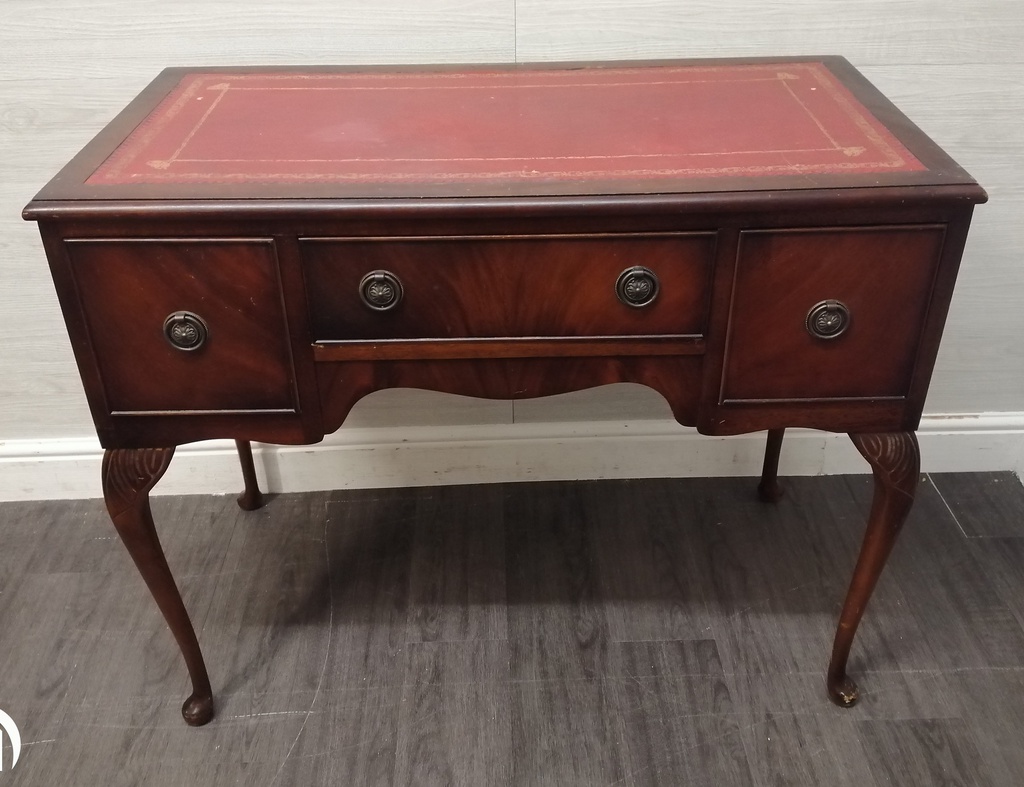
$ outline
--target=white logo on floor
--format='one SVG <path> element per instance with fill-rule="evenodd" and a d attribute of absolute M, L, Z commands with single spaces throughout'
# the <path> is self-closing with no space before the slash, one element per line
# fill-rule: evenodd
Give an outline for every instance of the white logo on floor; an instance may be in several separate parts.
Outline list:
<path fill-rule="evenodd" d="M 11 767 L 12 771 L 17 764 L 22 746 L 20 732 L 14 720 L 4 711 L 0 709 L 0 726 L 10 739 L 13 751 Z M 0 772 L 3 768 L 2 735 L 0 735 Z"/>

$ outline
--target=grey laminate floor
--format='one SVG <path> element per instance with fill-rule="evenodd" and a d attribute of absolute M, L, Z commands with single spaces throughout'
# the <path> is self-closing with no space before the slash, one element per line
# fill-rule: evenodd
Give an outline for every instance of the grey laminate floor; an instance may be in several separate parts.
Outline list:
<path fill-rule="evenodd" d="M 230 498 L 155 498 L 154 513 L 209 663 L 217 704 L 215 721 L 201 729 L 186 728 L 177 711 L 188 690 L 183 663 L 152 601 L 113 532 L 100 501 L 0 505 L 0 704 L 20 725 L 25 747 L 14 771 L 6 737 L 0 783 L 15 785 L 740 785 L 1024 785 L 1024 489 L 1010 474 L 925 477 L 907 528 L 884 576 L 854 648 L 851 671 L 863 688 L 862 703 L 850 710 L 835 709 L 824 696 L 823 675 L 834 625 L 871 496 L 868 476 L 788 479 L 786 497 L 774 507 L 755 502 L 753 479 L 660 480 L 499 485 L 278 496 L 259 512 L 242 513 Z"/>

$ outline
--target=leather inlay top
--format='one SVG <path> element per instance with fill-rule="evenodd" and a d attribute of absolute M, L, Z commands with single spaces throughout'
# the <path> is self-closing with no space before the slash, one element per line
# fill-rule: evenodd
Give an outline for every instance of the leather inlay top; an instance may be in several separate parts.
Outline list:
<path fill-rule="evenodd" d="M 927 169 L 819 62 L 746 65 L 582 68 L 578 69 L 344 73 L 286 72 L 255 73 L 215 72 L 189 73 L 88 179 L 88 184 L 361 182 L 376 183 L 527 182 L 739 177 L 923 171 Z"/>

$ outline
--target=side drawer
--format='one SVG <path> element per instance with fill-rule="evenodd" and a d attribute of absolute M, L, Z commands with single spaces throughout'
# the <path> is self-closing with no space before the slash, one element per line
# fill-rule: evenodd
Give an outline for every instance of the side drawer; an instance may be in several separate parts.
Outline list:
<path fill-rule="evenodd" d="M 710 276 L 715 244 L 715 233 L 674 233 L 649 235 L 429 238 L 308 238 L 300 240 L 314 339 L 320 341 L 415 339 L 630 336 L 703 336 L 707 318 Z M 387 270 L 401 283 L 402 299 L 395 308 L 384 312 L 369 308 L 359 297 L 360 282 L 370 271 Z M 640 309 L 621 302 L 615 291 L 619 275 L 635 265 L 650 269 L 660 282 L 656 298 Z"/>
<path fill-rule="evenodd" d="M 92 351 L 99 367 L 108 411 L 113 414 L 279 411 L 296 411 L 295 384 L 275 248 L 272 239 L 148 239 L 67 239 L 65 244 Z M 199 345 L 183 349 L 168 340 L 169 316 L 183 312 L 191 313 L 183 344 L 199 339 Z"/>
<path fill-rule="evenodd" d="M 777 401 L 901 399 L 908 394 L 944 241 L 945 225 L 918 225 L 850 228 L 763 230 L 741 232 L 729 321 L 726 355 L 720 403 Z"/>

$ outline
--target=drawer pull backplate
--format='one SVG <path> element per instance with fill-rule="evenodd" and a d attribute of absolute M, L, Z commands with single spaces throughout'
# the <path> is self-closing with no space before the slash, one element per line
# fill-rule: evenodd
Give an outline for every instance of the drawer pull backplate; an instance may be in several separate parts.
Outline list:
<path fill-rule="evenodd" d="M 176 349 L 187 352 L 201 349 L 208 337 L 208 329 L 204 320 L 196 314 L 188 311 L 178 311 L 172 313 L 165 319 L 163 327 L 164 334 L 170 345 Z"/>
<path fill-rule="evenodd" d="M 805 323 L 807 331 L 815 338 L 827 340 L 836 338 L 843 334 L 848 328 L 850 323 L 850 313 L 846 305 L 837 300 L 824 300 L 814 305 L 808 313 Z"/>
<path fill-rule="evenodd" d="M 385 311 L 395 308 L 401 300 L 403 295 L 403 287 L 398 277 L 388 271 L 376 270 L 365 275 L 362 279 L 359 286 L 359 294 L 362 301 L 367 307 L 377 311 Z"/>
<path fill-rule="evenodd" d="M 659 289 L 659 280 L 654 272 L 644 266 L 634 266 L 623 271 L 618 277 L 615 287 L 616 294 L 620 301 L 629 306 L 638 308 L 646 306 L 653 302 L 657 296 Z"/>

